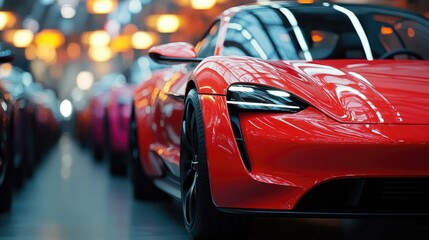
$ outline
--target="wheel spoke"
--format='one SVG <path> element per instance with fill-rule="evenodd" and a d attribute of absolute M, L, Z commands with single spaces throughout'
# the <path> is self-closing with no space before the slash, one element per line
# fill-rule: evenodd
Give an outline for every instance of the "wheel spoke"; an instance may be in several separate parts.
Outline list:
<path fill-rule="evenodd" d="M 186 192 L 185 201 L 186 210 L 187 220 L 189 223 L 193 221 L 195 213 L 195 208 L 196 188 L 196 183 L 198 178 L 198 174 L 196 173 L 195 172 L 192 183 L 188 191 Z"/>
<path fill-rule="evenodd" d="M 190 164 L 187 163 L 185 167 L 185 169 L 187 169 L 184 175 L 184 180 L 183 185 L 184 183 L 184 189 L 186 190 L 191 187 L 192 182 L 191 181 L 193 180 L 194 176 L 193 176 L 195 173 L 192 169 L 190 165 Z"/>
<path fill-rule="evenodd" d="M 184 112 L 184 116 L 182 124 L 181 154 L 181 187 L 183 212 L 186 223 L 192 225 L 196 216 L 197 194 L 198 172 L 198 157 L 199 153 L 198 148 L 198 137 L 197 110 L 192 101 L 186 101 Z"/>
<path fill-rule="evenodd" d="M 193 148 L 192 130 L 192 126 L 193 122 L 192 116 L 194 112 L 194 110 L 190 103 L 188 104 L 186 108 L 185 115 L 185 122 L 183 128 L 185 135 L 185 137 L 191 148 Z"/>
<path fill-rule="evenodd" d="M 183 138 L 183 143 L 190 156 L 193 156 L 195 154 L 195 150 L 194 149 L 189 142 L 188 138 L 186 136 L 184 140 Z M 185 137 L 187 134 L 186 125 L 185 121 L 182 127 L 184 132 Z"/>

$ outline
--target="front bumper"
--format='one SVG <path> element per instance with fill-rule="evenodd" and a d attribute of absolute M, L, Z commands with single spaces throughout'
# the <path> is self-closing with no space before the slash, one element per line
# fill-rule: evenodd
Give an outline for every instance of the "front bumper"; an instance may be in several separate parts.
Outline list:
<path fill-rule="evenodd" d="M 362 179 L 371 178 L 429 178 L 429 125 L 393 125 L 343 124 L 333 120 L 311 107 L 299 113 L 291 114 L 261 112 L 240 114 L 240 124 L 251 168 L 249 172 L 244 164 L 232 130 L 227 104 L 224 96 L 201 95 L 201 100 L 205 129 L 205 135 L 211 187 L 213 201 L 217 207 L 227 209 L 249 209 L 259 211 L 286 211 L 295 210 L 300 201 L 313 189 L 329 181 L 356 178 Z"/>

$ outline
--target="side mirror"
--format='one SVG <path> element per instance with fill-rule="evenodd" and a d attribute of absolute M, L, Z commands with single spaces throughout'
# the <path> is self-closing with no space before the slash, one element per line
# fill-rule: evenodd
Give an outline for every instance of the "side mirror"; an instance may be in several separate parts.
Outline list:
<path fill-rule="evenodd" d="M 15 58 L 14 54 L 13 53 L 10 49 L 0 49 L 0 63 L 5 63 L 12 62 Z"/>
<path fill-rule="evenodd" d="M 195 62 L 199 62 L 203 60 L 202 58 L 197 58 L 194 47 L 192 44 L 184 42 L 177 42 L 175 43 L 171 43 L 155 46 L 148 50 L 148 54 L 155 62 L 162 63 L 173 64 L 178 63 Z"/>

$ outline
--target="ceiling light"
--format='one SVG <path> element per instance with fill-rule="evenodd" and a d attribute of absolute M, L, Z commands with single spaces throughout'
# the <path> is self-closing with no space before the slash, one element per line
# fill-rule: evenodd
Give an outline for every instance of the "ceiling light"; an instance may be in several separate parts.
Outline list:
<path fill-rule="evenodd" d="M 90 13 L 95 14 L 108 14 L 112 12 L 117 6 L 117 0 L 87 0 L 87 9 Z"/>
<path fill-rule="evenodd" d="M 87 90 L 91 88 L 93 84 L 94 81 L 94 77 L 92 73 L 88 71 L 81 71 L 83 72 L 79 72 L 76 78 L 77 86 L 79 89 L 83 90 Z"/>
<path fill-rule="evenodd" d="M 161 33 L 169 33 L 176 32 L 178 29 L 180 25 L 180 21 L 178 16 L 173 14 L 162 14 L 157 17 L 156 24 L 156 29 Z"/>
<path fill-rule="evenodd" d="M 64 36 L 61 32 L 55 29 L 44 29 L 36 35 L 35 40 L 36 45 L 40 46 L 43 45 L 47 45 L 53 48 L 57 48 L 61 46 L 64 42 L 65 41 Z"/>
<path fill-rule="evenodd" d="M 135 33 L 134 33 L 132 37 L 132 44 L 133 48 L 138 49 L 148 49 L 152 46 L 154 45 L 157 40 L 157 36 L 153 33 L 143 31 L 139 31 Z"/>
<path fill-rule="evenodd" d="M 191 4 L 192 8 L 197 9 L 199 10 L 210 9 L 216 4 L 216 0 L 191 0 Z"/>
<path fill-rule="evenodd" d="M 29 46 L 32 42 L 34 37 L 32 31 L 31 31 L 27 29 L 17 29 L 19 30 L 15 30 L 13 36 L 13 45 L 18 48 L 24 48 Z"/>
<path fill-rule="evenodd" d="M 65 4 L 61 6 L 61 13 L 62 17 L 66 19 L 70 19 L 74 17 L 76 15 L 76 11 L 74 7 L 73 9 L 73 6 L 69 4 Z"/>

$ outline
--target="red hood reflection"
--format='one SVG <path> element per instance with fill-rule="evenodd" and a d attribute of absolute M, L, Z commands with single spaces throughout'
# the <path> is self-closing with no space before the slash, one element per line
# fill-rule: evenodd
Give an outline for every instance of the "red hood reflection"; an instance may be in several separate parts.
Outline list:
<path fill-rule="evenodd" d="M 227 87 L 234 83 L 246 83 L 266 85 L 283 89 L 303 99 L 335 120 L 346 123 L 414 124 L 429 124 L 429 78 L 427 74 L 429 70 L 429 61 L 393 60 L 321 60 L 309 62 L 303 61 L 264 61 L 253 58 L 237 57 L 212 57 L 202 62 L 195 72 L 200 94 L 226 94 Z"/>
<path fill-rule="evenodd" d="M 401 124 L 429 124 L 429 79 L 427 75 L 429 65 L 428 61 L 399 61 L 395 60 L 389 61 L 340 61 L 324 60 L 326 61 L 279 63 L 274 64 L 285 69 L 293 69 L 303 76 L 304 82 L 295 84 L 305 86 L 299 96 L 306 96 L 306 100 L 335 119 L 342 122 L 380 123 Z"/>

